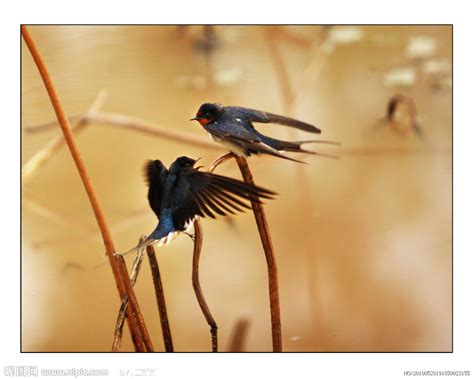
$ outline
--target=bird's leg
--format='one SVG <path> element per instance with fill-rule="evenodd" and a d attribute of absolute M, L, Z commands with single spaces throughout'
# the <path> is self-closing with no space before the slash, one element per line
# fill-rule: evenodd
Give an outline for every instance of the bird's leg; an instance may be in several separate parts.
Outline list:
<path fill-rule="evenodd" d="M 194 234 L 187 232 L 182 232 L 189 237 L 194 243 L 195 241 L 195 234 Z"/>
<path fill-rule="evenodd" d="M 209 167 L 208 172 L 211 173 L 221 164 L 230 159 L 234 157 L 234 153 L 230 152 L 229 152 L 225 154 L 216 159 Z"/>

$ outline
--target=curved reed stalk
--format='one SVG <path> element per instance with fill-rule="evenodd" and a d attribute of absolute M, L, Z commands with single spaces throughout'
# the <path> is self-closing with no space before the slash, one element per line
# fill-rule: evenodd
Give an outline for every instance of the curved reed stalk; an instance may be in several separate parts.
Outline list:
<path fill-rule="evenodd" d="M 163 127 L 142 119 L 135 117 L 124 115 L 118 113 L 106 112 L 98 110 L 89 111 L 70 117 L 68 120 L 87 124 L 98 123 L 107 126 L 130 130 L 153 136 L 162 138 L 194 146 L 203 147 L 214 150 L 225 150 L 220 145 L 214 143 L 207 138 L 199 135 L 195 135 L 172 129 Z M 26 133 L 36 133 L 49 130 L 58 124 L 55 122 L 49 122 L 45 124 L 34 126 L 25 127 Z"/>
<path fill-rule="evenodd" d="M 261 204 L 251 197 L 251 203 L 253 211 L 260 237 L 264 250 L 267 266 L 269 291 L 269 295 L 271 319 L 272 342 L 273 352 L 282 352 L 281 322 L 278 281 L 278 271 L 269 229 L 265 214 Z M 230 152 L 216 159 L 210 166 L 208 171 L 212 172 L 221 164 L 234 157 L 241 172 L 242 177 L 247 184 L 255 185 L 251 172 L 246 159 L 238 156 Z"/>
<path fill-rule="evenodd" d="M 233 328 L 233 330 L 230 339 L 228 350 L 230 352 L 245 352 L 245 344 L 250 324 L 249 320 L 246 318 L 239 318 Z"/>
<path fill-rule="evenodd" d="M 83 183 L 93 210 L 104 241 L 105 248 L 112 270 L 118 291 L 121 299 L 128 297 L 131 306 L 127 308 L 127 320 L 131 333 L 134 346 L 137 351 L 153 351 L 153 347 L 135 295 L 130 283 L 130 279 L 124 263 L 115 258 L 115 250 L 108 227 L 97 196 L 80 153 L 64 110 L 53 82 L 40 53 L 26 26 L 22 25 L 21 30 L 23 39 L 27 45 L 42 78 L 66 141 L 77 168 L 79 174 Z"/>
<path fill-rule="evenodd" d="M 265 255 L 267 266 L 269 293 L 271 320 L 272 340 L 273 352 L 282 352 L 281 322 L 278 279 L 278 270 L 269 228 L 263 208 L 262 204 L 251 198 L 251 203 Z M 247 184 L 255 185 L 251 172 L 246 159 L 242 157 L 235 156 L 238 165 L 244 180 Z"/>
<path fill-rule="evenodd" d="M 198 302 L 207 322 L 210 327 L 212 350 L 212 352 L 218 352 L 218 338 L 217 333 L 218 327 L 213 317 L 205 299 L 200 285 L 199 276 L 199 261 L 202 248 L 203 233 L 200 221 L 198 217 L 194 222 L 194 247 L 193 252 L 192 275 L 192 280 L 193 286 Z"/>
<path fill-rule="evenodd" d="M 63 147 L 66 141 L 63 136 L 59 135 L 49 141 L 46 146 L 31 157 L 22 167 L 22 179 L 23 183 L 30 179 L 37 170 L 41 167 L 55 154 Z M 87 112 L 93 112 L 98 110 L 103 104 L 106 98 L 106 91 L 101 91 Z M 88 124 L 86 119 L 80 118 L 72 128 L 72 130 L 76 135 L 87 127 Z M 57 126 L 57 123 L 54 123 L 53 126 Z"/>
<path fill-rule="evenodd" d="M 120 349 L 123 333 L 123 329 L 126 316 L 126 312 L 129 302 L 128 297 L 125 297 L 122 301 L 117 319 L 116 324 L 114 331 L 114 337 L 112 347 L 112 351 L 117 353 Z M 134 260 L 131 271 L 130 280 L 132 287 L 135 285 L 141 266 L 144 256 L 144 251 L 140 250 Z M 139 239 L 139 243 L 145 240 L 147 236 L 143 236 Z M 123 259 L 122 257 L 118 259 Z"/>
<path fill-rule="evenodd" d="M 174 350 L 171 332 L 169 322 L 163 288 L 159 267 L 154 248 L 152 245 L 146 247 L 147 253 L 152 274 L 159 314 L 164 344 L 166 352 L 173 352 Z"/>

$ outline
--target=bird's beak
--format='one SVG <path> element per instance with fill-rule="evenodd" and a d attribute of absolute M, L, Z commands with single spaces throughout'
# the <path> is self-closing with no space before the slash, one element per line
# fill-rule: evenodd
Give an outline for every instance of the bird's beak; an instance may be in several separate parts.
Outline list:
<path fill-rule="evenodd" d="M 203 166 L 198 166 L 193 168 L 197 169 L 195 170 L 200 170 L 198 169 L 205 167 Z M 202 158 L 200 157 L 196 159 L 193 166 Z"/>
<path fill-rule="evenodd" d="M 195 121 L 195 120 L 199 122 L 202 126 L 207 125 L 207 124 L 212 121 L 210 120 L 206 117 L 201 116 L 197 116 L 195 117 L 190 119 L 190 121 Z"/>

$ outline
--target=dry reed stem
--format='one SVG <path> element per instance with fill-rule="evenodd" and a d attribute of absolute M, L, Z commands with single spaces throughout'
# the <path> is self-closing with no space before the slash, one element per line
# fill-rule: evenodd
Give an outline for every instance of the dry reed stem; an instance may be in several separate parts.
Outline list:
<path fill-rule="evenodd" d="M 314 78 L 319 75 L 325 56 L 324 42 L 326 41 L 327 34 L 323 39 L 317 49 L 316 53 L 304 71 L 299 82 L 296 90 L 292 89 L 289 76 L 284 59 L 271 33 L 267 33 L 266 37 L 273 62 L 277 79 L 280 87 L 280 92 L 284 94 L 282 100 L 284 112 L 289 116 L 293 117 L 295 106 L 300 94 L 307 90 L 314 82 Z M 317 261 L 315 253 L 306 247 L 304 250 L 305 254 L 305 258 L 309 264 L 307 265 L 308 285 L 308 296 L 311 315 L 319 315 L 320 304 L 319 303 L 317 290 L 313 284 L 317 279 L 316 263 Z M 314 207 L 311 195 L 308 191 L 311 187 L 308 175 L 308 171 L 301 165 L 295 168 L 297 177 L 300 182 L 298 199 L 299 203 L 298 209 L 304 209 L 304 207 L 311 209 Z M 321 341 L 321 319 L 319 317 L 311 323 L 312 334 L 319 337 L 319 341 Z M 296 132 L 295 130 L 288 130 L 289 139 L 294 139 Z M 315 243 L 313 234 L 310 234 L 310 245 L 314 247 Z"/>
<path fill-rule="evenodd" d="M 425 149 L 406 147 L 380 148 L 372 148 L 358 147 L 341 149 L 340 153 L 343 157 L 344 155 L 351 156 L 368 156 L 391 155 L 400 155 L 404 156 L 409 155 L 418 155 L 441 154 L 452 154 L 452 148 L 448 146 L 431 146 Z"/>
<path fill-rule="evenodd" d="M 58 135 L 49 141 L 46 146 L 31 157 L 22 167 L 22 180 L 24 184 L 30 179 L 37 170 L 41 167 L 54 155 L 63 147 L 66 142 L 62 135 Z M 97 111 L 104 103 L 107 95 L 105 91 L 100 91 L 97 97 L 87 112 L 87 113 Z M 78 124 L 72 127 L 72 131 L 76 134 L 83 130 L 88 125 L 85 118 L 79 118 L 77 123 Z M 57 122 L 53 125 L 56 126 Z"/>
<path fill-rule="evenodd" d="M 320 44 L 311 58 L 309 63 L 298 80 L 298 84 L 295 86 L 298 90 L 293 89 L 287 71 L 285 62 L 282 55 L 279 50 L 275 38 L 274 31 L 270 29 L 266 31 L 266 35 L 265 35 L 278 80 L 281 88 L 280 92 L 284 95 L 283 102 L 286 114 L 291 115 L 298 99 L 311 88 L 315 85 L 315 81 L 319 75 L 328 55 L 328 51 L 325 47 L 327 39 L 327 34 L 324 35 Z"/>
<path fill-rule="evenodd" d="M 289 100 L 289 107 L 294 107 L 298 99 L 302 97 L 311 88 L 316 88 L 316 81 L 322 71 L 326 58 L 328 54 L 325 49 L 323 45 L 319 46 L 311 59 L 310 64 L 306 67 L 301 76 L 296 87 L 298 91 L 293 92 Z"/>
<path fill-rule="evenodd" d="M 116 352 L 120 351 L 121 343 L 123 334 L 123 330 L 126 314 L 126 310 L 129 303 L 128 297 L 125 297 L 122 301 L 119 311 L 114 332 L 114 338 L 112 346 L 112 352 Z M 131 285 L 134 286 L 136 282 L 141 266 L 144 256 L 144 250 L 139 250 L 134 260 L 130 277 Z M 146 239 L 146 236 L 142 236 L 139 240 L 139 244 Z"/>
<path fill-rule="evenodd" d="M 150 122 L 139 118 L 115 113 L 99 111 L 87 112 L 83 114 L 74 116 L 74 119 L 82 120 L 86 123 L 97 123 L 108 126 L 136 131 L 155 137 L 163 138 L 193 146 L 203 147 L 214 150 L 225 150 L 218 144 L 214 143 L 207 138 L 200 135 L 193 135 L 190 133 L 185 133 L 168 128 L 161 127 Z M 56 123 L 49 123 L 37 126 L 27 127 L 24 130 L 29 133 L 33 133 L 45 131 L 53 127 Z"/>
<path fill-rule="evenodd" d="M 54 210 L 43 204 L 31 198 L 27 195 L 23 195 L 22 202 L 22 206 L 26 209 L 39 215 L 59 225 L 64 226 L 70 227 L 87 235 L 89 233 L 95 232 L 95 227 L 94 229 L 90 226 L 82 223 L 78 221 L 74 218 L 71 218 Z M 77 236 L 75 239 L 77 240 Z"/>
<path fill-rule="evenodd" d="M 221 156 L 214 161 L 209 167 L 208 172 L 211 173 L 220 165 L 230 159 L 234 157 L 234 153 L 230 152 Z"/>
<path fill-rule="evenodd" d="M 174 352 L 172 337 L 166 306 L 164 292 L 159 267 L 154 248 L 152 245 L 146 247 L 146 249 L 152 274 L 159 314 L 164 344 L 166 352 Z"/>
<path fill-rule="evenodd" d="M 194 222 L 194 245 L 193 252 L 192 275 L 192 281 L 194 290 L 201 310 L 210 328 L 211 338 L 212 352 L 218 352 L 218 338 L 217 333 L 218 327 L 207 304 L 200 285 L 199 276 L 199 261 L 202 248 L 203 233 L 200 221 L 198 217 Z"/>
<path fill-rule="evenodd" d="M 248 332 L 250 322 L 247 318 L 243 318 L 238 320 L 233 329 L 232 334 L 230 340 L 228 351 L 231 352 L 241 352 L 245 351 L 245 342 Z"/>
<path fill-rule="evenodd" d="M 279 26 L 274 28 L 274 31 L 277 36 L 287 41 L 293 45 L 297 46 L 301 48 L 308 49 L 312 46 L 312 42 L 310 39 L 303 36 L 298 35 L 291 32 L 284 27 Z"/>
<path fill-rule="evenodd" d="M 107 256 L 108 256 L 118 291 L 121 299 L 127 294 L 130 300 L 131 307 L 127 307 L 127 319 L 135 346 L 136 350 L 141 350 L 142 345 L 148 346 L 152 345 L 147 333 L 143 333 L 146 328 L 136 300 L 135 295 L 130 285 L 130 280 L 124 264 L 115 259 L 115 250 L 106 221 L 97 196 L 76 143 L 67 118 L 57 92 L 50 75 L 34 41 L 25 25 L 21 25 L 22 36 L 32 56 L 39 71 L 57 117 L 67 143 L 86 191 L 100 229 L 102 234 Z"/>
<path fill-rule="evenodd" d="M 272 342 L 273 352 L 282 352 L 282 347 L 281 323 L 279 294 L 278 281 L 278 270 L 270 233 L 268 225 L 262 204 L 256 201 L 258 199 L 251 197 L 251 203 L 264 251 L 267 265 L 270 307 L 271 319 Z M 235 156 L 238 165 L 244 180 L 247 184 L 255 185 L 247 160 L 243 157 Z"/>
<path fill-rule="evenodd" d="M 133 297 L 129 297 L 128 294 L 133 290 L 130 281 L 127 281 L 126 286 L 126 291 L 127 291 L 122 299 L 122 303 L 126 299 L 130 305 L 125 307 L 126 316 L 131 332 L 132 339 L 134 346 L 138 346 L 137 351 L 142 352 L 152 352 L 153 349 L 150 338 L 147 331 L 144 328 L 144 323 L 143 318 L 139 317 L 139 315 L 132 310 L 137 309 L 139 310 L 137 301 Z M 120 255 L 116 255 L 116 260 L 119 264 L 119 266 L 122 275 L 128 275 L 128 270 L 124 258 Z M 136 322 L 132 325 L 129 321 L 131 316 Z"/>
<path fill-rule="evenodd" d="M 144 215 L 148 213 L 149 209 L 145 209 L 131 212 L 130 216 L 110 226 L 110 230 L 115 234 L 117 234 L 123 231 L 128 230 L 132 226 L 142 220 Z M 79 238 L 76 236 L 71 237 L 67 237 L 44 240 L 33 244 L 34 248 L 43 248 L 53 246 L 66 246 L 76 244 Z M 91 241 L 99 240 L 101 236 L 100 231 L 92 230 L 88 231 L 90 232 L 80 236 L 80 240 L 82 241 L 86 240 Z"/>
<path fill-rule="evenodd" d="M 294 96 L 288 73 L 286 69 L 286 66 L 282 56 L 279 51 L 272 29 L 267 29 L 265 35 L 271 56 L 274 63 L 274 67 L 278 78 L 281 89 L 279 92 L 283 97 L 283 103 L 289 107 L 293 100 Z M 285 109 L 285 113 L 289 113 L 290 109 Z"/>
<path fill-rule="evenodd" d="M 359 147 L 354 147 L 338 148 L 338 154 L 345 157 L 358 156 L 404 155 L 451 154 L 452 150 L 450 147 L 440 146 L 432 146 L 424 149 L 407 147 L 383 148 L 375 148 Z M 62 225 L 67 224 L 85 232 L 81 237 L 82 241 L 83 239 L 94 241 L 101 238 L 100 231 L 92 230 L 87 226 L 72 220 L 68 220 L 66 216 L 50 210 L 33 199 L 24 198 L 23 203 L 25 207 L 38 214 Z M 109 228 L 114 234 L 119 233 L 127 229 L 141 220 L 148 211 L 146 208 L 142 210 L 135 211 L 125 219 L 114 224 Z M 45 240 L 34 243 L 33 247 L 39 249 L 54 246 L 69 246 L 77 243 L 79 237 L 65 237 Z M 234 155 L 229 156 L 226 154 L 215 160 L 210 166 L 209 172 L 213 172 L 217 166 Z M 97 265 L 102 267 L 102 264 Z"/>

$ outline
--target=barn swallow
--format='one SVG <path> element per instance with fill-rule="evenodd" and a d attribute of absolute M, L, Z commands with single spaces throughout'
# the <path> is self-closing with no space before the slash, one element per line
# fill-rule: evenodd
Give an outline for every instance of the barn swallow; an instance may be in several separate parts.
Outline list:
<path fill-rule="evenodd" d="M 260 203 L 262 199 L 271 199 L 276 193 L 258 186 L 250 185 L 238 180 L 220 175 L 199 171 L 200 167 L 194 167 L 196 160 L 183 156 L 176 159 L 168 170 L 160 160 L 147 161 L 144 168 L 145 179 L 149 188 L 148 193 L 149 204 L 159 221 L 154 231 L 140 244 L 124 254 L 139 250 L 156 243 L 160 246 L 167 245 L 179 234 L 188 230 L 197 216 L 215 218 L 215 214 L 224 215 L 233 214 L 237 211 L 243 211 L 252 208 L 245 202 L 251 199 Z"/>
<path fill-rule="evenodd" d="M 192 120 L 197 120 L 208 132 L 213 139 L 226 147 L 232 152 L 237 155 L 247 157 L 253 154 L 267 154 L 294 161 L 305 163 L 289 157 L 281 153 L 281 151 L 306 153 L 334 158 L 333 156 L 306 150 L 301 147 L 304 143 L 322 143 L 339 145 L 335 142 L 311 140 L 290 142 L 274 139 L 259 133 L 254 127 L 252 122 L 263 123 L 273 123 L 287 126 L 302 130 L 307 132 L 319 134 L 321 130 L 314 126 L 307 123 L 283 116 L 261 111 L 241 107 L 231 106 L 224 106 L 213 103 L 206 103 L 201 105 L 196 115 Z"/>

